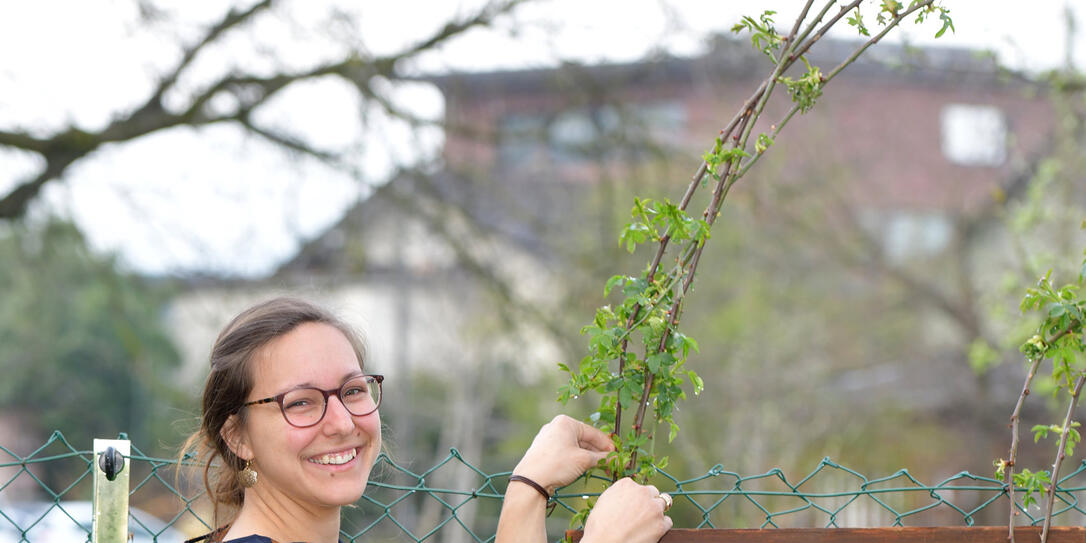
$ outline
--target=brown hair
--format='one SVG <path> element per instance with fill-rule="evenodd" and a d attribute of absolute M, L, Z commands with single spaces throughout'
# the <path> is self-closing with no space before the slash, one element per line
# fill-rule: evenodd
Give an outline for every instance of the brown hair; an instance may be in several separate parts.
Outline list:
<path fill-rule="evenodd" d="M 187 439 L 180 453 L 183 461 L 194 455 L 197 462 L 203 464 L 203 483 L 214 508 L 215 525 L 219 524 L 219 507 L 223 504 L 235 512 L 242 503 L 245 494 L 237 479 L 237 474 L 244 466 L 244 462 L 234 454 L 222 436 L 221 431 L 231 415 L 238 415 L 240 424 L 244 424 L 244 412 L 241 408 L 252 389 L 251 361 L 260 349 L 275 339 L 288 333 L 301 324 L 314 322 L 327 324 L 340 330 L 352 345 L 361 367 L 365 359 L 365 349 L 362 340 L 352 328 L 330 312 L 312 303 L 297 298 L 281 297 L 263 302 L 241 312 L 221 331 L 212 348 L 210 355 L 210 368 L 203 394 L 200 429 Z"/>

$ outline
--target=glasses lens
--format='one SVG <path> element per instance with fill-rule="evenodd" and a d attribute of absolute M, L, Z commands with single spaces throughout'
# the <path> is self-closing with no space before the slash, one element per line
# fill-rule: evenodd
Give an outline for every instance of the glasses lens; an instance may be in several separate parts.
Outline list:
<path fill-rule="evenodd" d="M 376 410 L 381 398 L 381 388 L 379 383 L 371 377 L 360 377 L 351 380 L 344 384 L 340 391 L 340 397 L 345 407 L 352 415 L 359 416 L 369 414 Z"/>
<path fill-rule="evenodd" d="M 293 425 L 302 427 L 316 424 L 321 418 L 324 411 L 324 397 L 320 391 L 313 389 L 297 389 L 284 394 L 282 405 L 282 411 L 288 422 Z"/>

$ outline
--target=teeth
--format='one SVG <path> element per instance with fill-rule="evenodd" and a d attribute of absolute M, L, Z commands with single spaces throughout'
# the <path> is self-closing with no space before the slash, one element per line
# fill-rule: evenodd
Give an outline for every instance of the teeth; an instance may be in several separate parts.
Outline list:
<path fill-rule="evenodd" d="M 348 462 L 355 458 L 356 454 L 356 449 L 352 449 L 343 453 L 327 454 L 320 457 L 310 458 L 309 461 L 313 463 L 325 465 L 340 465 Z"/>

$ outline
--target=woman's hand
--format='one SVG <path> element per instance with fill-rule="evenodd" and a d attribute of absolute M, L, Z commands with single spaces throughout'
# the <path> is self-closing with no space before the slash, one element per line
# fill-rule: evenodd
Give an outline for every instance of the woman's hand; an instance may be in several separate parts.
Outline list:
<path fill-rule="evenodd" d="M 560 415 L 542 427 L 513 473 L 528 478 L 541 485 L 552 495 L 557 487 L 568 485 L 614 450 L 614 444 L 607 434 L 567 416 Z M 665 501 L 655 487 L 640 485 L 627 478 L 618 481 L 601 495 L 587 521 L 583 543 L 656 543 L 672 525 L 672 520 L 664 515 Z M 528 485 L 511 483 L 506 493 L 496 535 L 496 543 L 546 543 L 546 534 L 544 519 L 545 500 Z"/>
<path fill-rule="evenodd" d="M 559 415 L 541 428 L 530 447 L 513 471 L 514 474 L 526 477 L 540 484 L 552 495 L 557 487 L 565 486 L 575 480 L 614 450 L 614 445 L 610 437 L 601 431 L 565 415 Z"/>
<path fill-rule="evenodd" d="M 652 485 L 641 485 L 628 478 L 623 478 L 616 482 L 601 495 L 587 520 L 582 543 L 656 543 L 672 526 L 672 520 L 664 514 L 667 503 L 658 490 Z"/>

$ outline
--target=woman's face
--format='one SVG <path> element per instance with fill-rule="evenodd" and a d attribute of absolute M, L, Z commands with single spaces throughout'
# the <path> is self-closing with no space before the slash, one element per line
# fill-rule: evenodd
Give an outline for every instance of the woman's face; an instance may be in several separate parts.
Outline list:
<path fill-rule="evenodd" d="M 283 417 L 278 403 L 273 402 L 246 407 L 246 419 L 235 451 L 243 458 L 251 458 L 259 477 L 257 485 L 247 491 L 262 494 L 271 499 L 284 498 L 310 505 L 333 507 L 353 503 L 361 497 L 381 445 L 380 417 L 377 412 L 362 416 L 353 416 L 344 407 L 335 394 L 328 398 L 325 416 L 316 425 L 305 428 L 292 427 Z M 298 387 L 336 389 L 350 378 L 361 374 L 361 367 L 349 341 L 337 328 L 323 323 L 305 323 L 266 345 L 257 352 L 252 364 L 253 387 L 246 402 L 274 396 Z"/>

